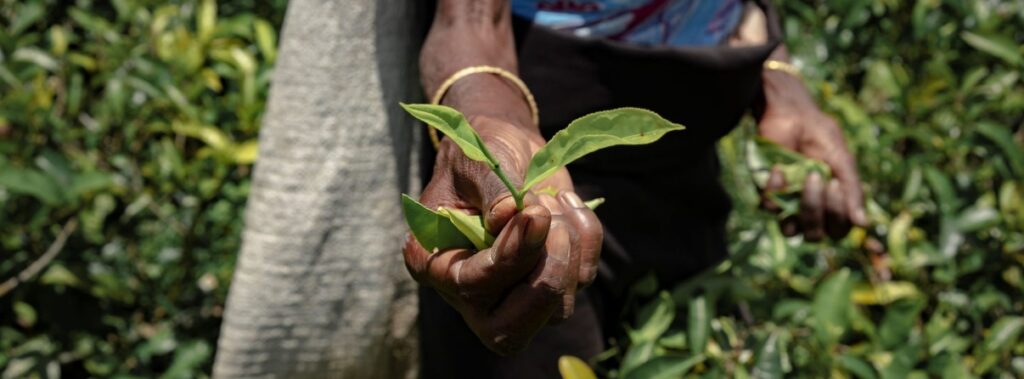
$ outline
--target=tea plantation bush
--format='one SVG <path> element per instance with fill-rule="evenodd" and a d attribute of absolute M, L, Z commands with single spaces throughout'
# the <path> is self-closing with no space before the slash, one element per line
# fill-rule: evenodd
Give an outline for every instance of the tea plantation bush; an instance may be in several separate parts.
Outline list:
<path fill-rule="evenodd" d="M 13 278 L 41 258 L 64 230 L 70 234 L 58 255 L 34 278 L 12 289 L 0 286 L 0 365 L 3 377 L 190 377 L 209 371 L 227 288 L 238 247 L 251 164 L 256 155 L 256 137 L 275 54 L 276 32 L 284 13 L 285 1 L 196 1 L 118 0 L 112 1 L 2 0 L 0 8 L 0 188 L 0 279 Z"/>
<path fill-rule="evenodd" d="M 781 4 L 788 43 L 821 105 L 839 119 L 860 162 L 872 225 L 836 242 L 812 243 L 782 236 L 773 217 L 756 210 L 757 153 L 750 145 L 752 131 L 747 124 L 721 143 L 726 185 L 733 190 L 737 210 L 731 224 L 732 258 L 694 280 L 660 289 L 654 279 L 638 282 L 625 322 L 631 331 L 595 364 L 601 374 L 633 378 L 655 373 L 716 377 L 853 377 L 864 378 L 1024 376 L 1024 182 L 1024 89 L 1020 78 L 1024 61 L 1024 6 L 1019 1 L 855 0 L 810 2 L 787 0 Z M 257 132 L 276 50 L 276 35 L 285 9 L 285 1 L 213 0 L 0 0 L 0 372 L 1 377 L 194 377 L 208 374 L 237 248 Z"/>

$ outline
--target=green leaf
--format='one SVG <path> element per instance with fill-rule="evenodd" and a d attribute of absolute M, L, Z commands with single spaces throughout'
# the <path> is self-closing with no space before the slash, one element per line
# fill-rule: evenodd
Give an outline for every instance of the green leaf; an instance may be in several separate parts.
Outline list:
<path fill-rule="evenodd" d="M 757 361 L 752 372 L 752 376 L 756 378 L 781 378 L 784 374 L 783 370 L 782 355 L 783 352 L 780 345 L 777 332 L 772 332 L 765 341 L 758 353 Z"/>
<path fill-rule="evenodd" d="M 676 124 L 664 119 L 655 113 L 647 110 L 636 108 L 621 108 L 593 113 L 574 120 L 569 126 L 555 134 L 532 158 L 526 173 L 524 183 L 521 190 L 525 192 L 551 175 L 561 168 L 589 153 L 608 147 L 620 145 L 639 145 L 653 143 L 670 131 L 685 129 L 682 125 Z"/>
<path fill-rule="evenodd" d="M 627 373 L 623 378 L 630 379 L 667 379 L 680 378 L 698 364 L 705 360 L 705 355 L 699 354 L 688 358 L 676 356 L 663 356 L 654 358 L 646 362 Z"/>
<path fill-rule="evenodd" d="M 839 356 L 839 365 L 844 369 L 854 374 L 857 378 L 864 379 L 876 379 L 877 377 L 875 371 L 870 364 L 863 360 L 849 354 L 843 354 Z"/>
<path fill-rule="evenodd" d="M 499 164 L 492 157 L 480 137 L 460 112 L 448 106 L 423 104 L 407 104 L 401 103 L 402 108 L 416 118 L 441 132 L 459 146 L 465 155 L 472 160 L 487 163 L 493 166 Z"/>
<path fill-rule="evenodd" d="M 197 11 L 197 36 L 200 41 L 207 41 L 211 37 L 216 25 L 217 9 L 216 1 L 212 0 L 202 0 Z"/>
<path fill-rule="evenodd" d="M 579 358 L 572 356 L 561 356 L 558 361 L 558 369 L 563 379 L 596 379 L 596 376 L 592 369 L 584 362 Z"/>
<path fill-rule="evenodd" d="M 17 300 L 13 305 L 13 310 L 15 314 L 18 325 L 27 328 L 33 327 L 37 320 L 37 312 L 31 305 Z"/>
<path fill-rule="evenodd" d="M 663 291 L 659 293 L 658 298 L 644 306 L 639 312 L 637 316 L 637 324 L 640 328 L 630 334 L 632 341 L 635 343 L 654 341 L 666 331 L 667 331 L 674 318 L 676 313 L 674 301 L 667 291 Z"/>
<path fill-rule="evenodd" d="M 479 215 L 470 215 L 458 210 L 445 208 L 441 207 L 437 213 L 448 218 L 451 222 L 465 237 L 469 239 L 478 250 L 481 250 L 490 247 L 494 242 L 494 237 L 487 232 L 484 225 L 483 218 Z"/>
<path fill-rule="evenodd" d="M 31 63 L 44 69 L 50 71 L 55 71 L 58 69 L 59 65 L 58 61 L 49 54 L 49 53 L 34 47 L 22 47 L 14 51 L 12 55 L 12 60 Z"/>
<path fill-rule="evenodd" d="M 1009 127 L 989 122 L 979 122 L 977 125 L 977 131 L 982 135 L 990 140 L 1002 150 L 1018 178 L 1024 178 L 1024 148 L 1017 144 L 1011 132 Z"/>
<path fill-rule="evenodd" d="M 848 268 L 843 269 L 831 275 L 821 283 L 815 293 L 812 306 L 812 312 L 814 319 L 814 324 L 819 340 L 828 345 L 834 343 L 845 331 L 848 324 L 848 315 L 851 303 L 850 297 L 852 284 L 850 278 L 850 272 Z"/>
<path fill-rule="evenodd" d="M 1024 317 L 1014 316 L 1004 316 L 996 321 L 989 330 L 983 345 L 986 350 L 994 352 L 1002 350 L 1011 347 L 1015 343 L 1019 342 L 1018 337 L 1024 329 Z"/>
<path fill-rule="evenodd" d="M 650 361 L 654 357 L 657 344 L 655 341 L 644 341 L 646 342 L 634 343 L 628 350 L 622 360 L 620 367 L 621 376 L 628 377 L 630 372 L 646 362 Z"/>
<path fill-rule="evenodd" d="M 1020 51 L 1019 44 L 1010 39 L 1000 35 L 980 35 L 967 31 L 963 31 L 961 36 L 966 43 L 977 49 L 1002 59 L 1012 65 L 1019 65 L 1024 62 L 1024 58 Z"/>
<path fill-rule="evenodd" d="M 60 203 L 64 197 L 61 189 L 54 179 L 38 170 L 30 169 L 23 169 L 11 167 L 5 167 L 0 173 L 0 186 L 12 193 L 28 195 L 33 197 L 48 205 L 56 205 Z"/>
<path fill-rule="evenodd" d="M 705 296 L 698 296 L 690 301 L 688 309 L 688 327 L 687 334 L 689 338 L 689 343 L 692 351 L 700 353 L 705 351 L 710 332 L 710 316 L 707 302 Z"/>
<path fill-rule="evenodd" d="M 255 162 L 258 156 L 258 141 L 254 139 L 234 145 L 231 151 L 231 161 L 237 164 L 251 164 Z"/>
<path fill-rule="evenodd" d="M 172 127 L 173 131 L 187 136 L 201 140 L 208 146 L 216 150 L 223 150 L 229 148 L 233 143 L 231 139 L 227 134 L 215 127 L 210 125 L 185 124 L 181 123 L 175 123 Z"/>
<path fill-rule="evenodd" d="M 202 366 L 211 356 L 212 350 L 206 342 L 197 340 L 176 348 L 174 358 L 169 368 L 158 378 L 165 379 L 189 378 L 193 377 L 195 370 Z"/>
<path fill-rule="evenodd" d="M 584 202 L 584 203 L 589 209 L 594 210 L 605 202 L 605 198 L 601 197 L 599 197 Z"/>
<path fill-rule="evenodd" d="M 276 59 L 277 50 L 276 49 L 276 36 L 273 26 L 265 20 L 261 19 L 257 19 L 254 23 L 254 36 L 258 47 L 261 53 L 267 62 L 274 62 Z"/>
<path fill-rule="evenodd" d="M 473 246 L 472 242 L 456 228 L 450 219 L 424 206 L 407 195 L 402 194 L 402 206 L 406 221 L 414 236 L 424 249 L 431 253 L 435 252 L 439 249 L 454 248 L 468 248 Z"/>

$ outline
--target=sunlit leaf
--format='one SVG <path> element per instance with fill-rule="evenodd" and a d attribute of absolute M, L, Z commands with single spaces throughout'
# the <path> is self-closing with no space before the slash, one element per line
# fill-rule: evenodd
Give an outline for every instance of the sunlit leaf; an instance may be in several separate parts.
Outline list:
<path fill-rule="evenodd" d="M 682 125 L 676 124 L 662 118 L 653 112 L 637 108 L 620 108 L 612 110 L 597 112 L 578 118 L 554 135 L 543 148 L 536 152 L 528 167 L 522 188 L 527 190 L 552 175 L 559 169 L 592 152 L 608 147 L 620 145 L 640 145 L 654 142 L 670 131 L 685 129 Z"/>
<path fill-rule="evenodd" d="M 426 251 L 432 253 L 440 249 L 464 247 L 468 248 L 473 247 L 472 242 L 458 230 L 448 218 L 424 206 L 410 197 L 402 194 L 402 206 L 406 221 L 413 235 Z"/>

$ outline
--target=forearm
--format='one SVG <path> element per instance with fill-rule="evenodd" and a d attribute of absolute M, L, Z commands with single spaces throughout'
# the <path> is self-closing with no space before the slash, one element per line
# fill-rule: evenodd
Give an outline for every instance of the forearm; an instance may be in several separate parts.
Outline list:
<path fill-rule="evenodd" d="M 480 65 L 496 66 L 517 74 L 518 69 L 508 0 L 439 0 L 434 21 L 423 47 L 420 58 L 421 80 L 427 96 L 431 98 L 443 81 L 462 68 Z M 447 92 L 441 103 L 453 107 L 468 115 L 487 116 L 507 121 L 517 126 L 536 132 L 537 126 L 533 124 L 530 110 L 519 89 L 498 76 L 489 74 L 474 74 L 458 80 Z"/>

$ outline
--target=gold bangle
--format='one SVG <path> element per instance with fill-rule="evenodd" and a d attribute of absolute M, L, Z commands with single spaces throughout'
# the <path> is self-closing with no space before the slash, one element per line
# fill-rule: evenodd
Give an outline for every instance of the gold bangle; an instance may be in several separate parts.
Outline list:
<path fill-rule="evenodd" d="M 531 111 L 533 124 L 539 124 L 539 111 L 534 97 L 524 82 L 514 74 L 499 67 L 482 65 L 467 67 L 459 70 L 446 79 L 437 90 L 431 100 L 431 104 L 439 104 L 441 100 L 446 93 L 455 82 L 467 76 L 480 73 L 489 73 L 498 75 L 514 84 L 523 94 Z M 434 147 L 438 148 L 440 142 L 435 128 L 428 126 L 429 134 Z"/>
<path fill-rule="evenodd" d="M 794 65 L 790 63 L 778 60 L 769 59 L 764 62 L 763 68 L 767 70 L 772 70 L 781 71 L 789 74 L 798 78 L 803 79 L 803 77 L 799 69 Z"/>

